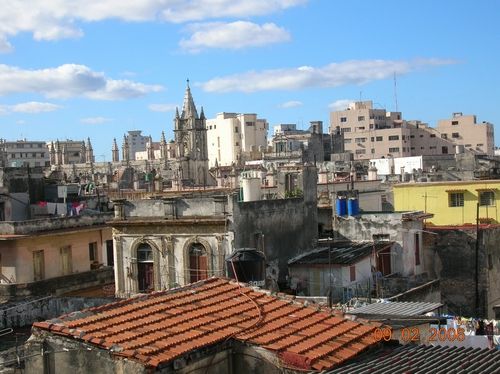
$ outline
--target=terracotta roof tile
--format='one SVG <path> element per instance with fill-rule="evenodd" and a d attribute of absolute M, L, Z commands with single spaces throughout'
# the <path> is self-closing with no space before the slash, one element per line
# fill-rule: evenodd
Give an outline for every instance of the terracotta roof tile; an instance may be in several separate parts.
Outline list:
<path fill-rule="evenodd" d="M 70 314 L 56 320 L 36 323 L 34 327 L 88 342 L 104 349 L 112 349 L 115 355 L 130 358 L 152 367 L 171 361 L 197 349 L 226 341 L 231 338 L 260 346 L 277 353 L 285 365 L 300 368 L 322 370 L 334 367 L 375 343 L 370 334 L 379 324 L 363 324 L 342 319 L 326 311 L 281 299 L 247 287 L 240 287 L 236 282 L 221 278 L 212 278 L 181 288 L 140 296 L 85 310 L 75 316 Z"/>

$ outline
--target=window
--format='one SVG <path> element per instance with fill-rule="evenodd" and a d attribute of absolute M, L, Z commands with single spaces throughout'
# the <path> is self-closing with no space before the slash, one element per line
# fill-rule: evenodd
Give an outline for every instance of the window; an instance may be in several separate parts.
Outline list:
<path fill-rule="evenodd" d="M 383 141 L 383 137 L 381 136 L 377 136 L 376 139 L 376 141 Z"/>
<path fill-rule="evenodd" d="M 366 154 L 366 150 L 364 149 L 357 149 L 356 152 L 356 154 Z"/>
<path fill-rule="evenodd" d="M 44 279 L 44 272 L 45 268 L 44 263 L 44 252 L 43 250 L 33 251 L 33 262 L 34 280 L 36 281 Z"/>
<path fill-rule="evenodd" d="M 389 148 L 389 153 L 398 153 L 399 151 L 399 147 L 392 147 L 394 148 Z"/>
<path fill-rule="evenodd" d="M 458 121 L 457 121 L 452 121 L 451 124 L 455 126 L 460 124 L 459 123 Z"/>
<path fill-rule="evenodd" d="M 347 117 L 341 117 L 340 120 L 341 123 L 343 123 L 347 122 Z"/>
<path fill-rule="evenodd" d="M 412 139 L 416 137 L 414 135 L 410 135 L 411 140 Z"/>
<path fill-rule="evenodd" d="M 89 243 L 89 259 L 91 262 L 96 261 L 98 261 L 97 252 L 97 242 L 91 242 L 93 243 Z"/>
<path fill-rule="evenodd" d="M 344 139 L 344 144 L 348 144 L 352 142 L 350 141 L 353 139 Z"/>
<path fill-rule="evenodd" d="M 415 265 L 418 266 L 420 265 L 420 237 L 418 233 L 415 233 Z"/>
<path fill-rule="evenodd" d="M 431 150 L 435 150 L 436 148 L 436 146 L 430 146 L 429 149 Z"/>
<path fill-rule="evenodd" d="M 460 136 L 460 134 L 458 133 L 452 133 L 452 138 L 459 138 Z"/>
<path fill-rule="evenodd" d="M 463 207 L 464 205 L 464 193 L 462 192 L 459 192 L 455 193 L 450 193 L 449 196 L 449 207 Z"/>
<path fill-rule="evenodd" d="M 430 134 L 430 136 L 431 138 L 435 138 L 436 136 L 436 134 Z"/>
<path fill-rule="evenodd" d="M 355 141 L 357 143 L 362 143 L 366 142 L 366 138 L 356 138 Z"/>
<path fill-rule="evenodd" d="M 484 145 L 481 143 L 476 145 L 477 147 L 481 147 Z"/>
<path fill-rule="evenodd" d="M 373 147 L 371 150 L 372 155 L 373 154 L 375 153 L 375 149 Z"/>
<path fill-rule="evenodd" d="M 442 146 L 442 154 L 448 154 L 448 147 L 446 146 Z"/>
<path fill-rule="evenodd" d="M 351 265 L 350 268 L 350 280 L 351 282 L 355 282 L 356 280 L 356 270 L 355 265 Z"/>
<path fill-rule="evenodd" d="M 375 140 L 374 136 L 373 138 L 372 136 L 370 140 L 372 141 L 370 142 L 372 142 L 376 141 Z"/>
<path fill-rule="evenodd" d="M 72 273 L 72 257 L 71 246 L 66 246 L 61 248 L 60 249 L 61 269 L 62 276 L 63 275 L 67 275 Z"/>
<path fill-rule="evenodd" d="M 441 138 L 443 139 L 447 139 L 447 134 L 441 134 Z"/>
<path fill-rule="evenodd" d="M 365 116 L 358 116 L 358 121 L 364 121 L 365 120 Z"/>
<path fill-rule="evenodd" d="M 343 133 L 347 132 L 351 132 L 351 128 L 342 128 L 341 131 Z"/>
<path fill-rule="evenodd" d="M 246 126 L 252 126 L 256 123 L 253 122 L 246 122 Z"/>
<path fill-rule="evenodd" d="M 465 144 L 465 147 L 470 147 L 473 145 L 469 144 Z"/>
<path fill-rule="evenodd" d="M 397 135 L 392 135 L 388 137 L 389 142 L 390 141 L 399 140 L 399 136 Z"/>
<path fill-rule="evenodd" d="M 236 147 L 239 146 L 239 142 L 235 142 L 235 145 Z"/>
<path fill-rule="evenodd" d="M 365 127 L 363 126 L 361 127 L 356 128 L 361 131 L 365 130 Z"/>
<path fill-rule="evenodd" d="M 238 131 L 238 127 L 235 127 L 234 130 L 235 134 L 236 133 L 240 132 Z"/>
<path fill-rule="evenodd" d="M 480 191 L 479 194 L 479 205 L 482 206 L 494 206 L 495 204 L 495 195 L 493 191 Z"/>

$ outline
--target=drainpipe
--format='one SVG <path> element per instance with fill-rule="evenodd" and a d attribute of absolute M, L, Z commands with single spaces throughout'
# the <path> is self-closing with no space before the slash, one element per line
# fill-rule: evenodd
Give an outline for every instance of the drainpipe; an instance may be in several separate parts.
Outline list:
<path fill-rule="evenodd" d="M 480 316 L 479 312 L 480 306 L 479 307 L 480 302 L 479 293 L 479 232 L 480 234 L 479 225 L 479 202 L 477 202 L 476 219 L 476 231 L 475 254 L 475 304 L 476 316 Z"/>

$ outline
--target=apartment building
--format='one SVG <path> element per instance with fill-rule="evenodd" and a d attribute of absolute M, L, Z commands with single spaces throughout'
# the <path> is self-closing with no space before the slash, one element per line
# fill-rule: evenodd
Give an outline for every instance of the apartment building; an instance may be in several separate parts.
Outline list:
<path fill-rule="evenodd" d="M 222 112 L 217 114 L 216 119 L 207 119 L 206 124 L 208 149 L 209 167 L 215 166 L 216 162 L 220 166 L 227 166 L 233 163 L 239 164 L 243 157 L 251 153 L 267 147 L 267 135 L 269 126 L 267 120 L 257 118 L 257 114 L 243 114 Z"/>
<path fill-rule="evenodd" d="M 46 145 L 43 141 L 27 141 L 27 139 L 15 141 L 7 141 L 3 139 L 0 139 L 0 160 L 3 160 L 3 164 L 7 167 L 13 167 L 28 166 L 32 167 L 39 166 L 49 166 L 50 162 L 48 149 Z"/>
<path fill-rule="evenodd" d="M 464 116 L 460 113 L 455 113 L 452 119 L 439 121 L 437 128 L 432 128 L 427 124 L 417 120 L 409 121 L 403 120 L 400 112 L 388 112 L 384 109 L 374 109 L 372 101 L 352 102 L 347 109 L 330 113 L 330 132 L 339 127 L 344 137 L 344 143 L 345 151 L 353 154 L 355 159 L 360 159 L 450 154 L 467 151 L 482 154 L 494 155 L 494 141 L 493 124 L 487 123 L 476 124 L 476 116 Z"/>
<path fill-rule="evenodd" d="M 131 160 L 136 160 L 136 152 L 146 151 L 146 146 L 149 140 L 149 136 L 143 136 L 141 130 L 133 130 L 128 132 L 126 136 L 125 134 L 126 143 L 129 149 L 129 156 Z"/>
<path fill-rule="evenodd" d="M 452 113 L 452 118 L 438 121 L 436 129 L 445 138 L 452 139 L 454 143 L 461 145 L 467 150 L 482 154 L 486 154 L 490 156 L 494 155 L 495 148 L 494 143 L 494 126 L 490 123 L 484 121 L 481 123 L 477 123 L 477 119 L 475 115 L 464 115 L 460 112 Z"/>

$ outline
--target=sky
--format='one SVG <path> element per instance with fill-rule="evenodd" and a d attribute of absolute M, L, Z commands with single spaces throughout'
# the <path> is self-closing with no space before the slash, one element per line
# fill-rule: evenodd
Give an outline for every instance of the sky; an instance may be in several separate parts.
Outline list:
<path fill-rule="evenodd" d="M 208 119 L 221 112 L 255 113 L 273 126 L 282 123 L 294 123 L 306 130 L 310 121 L 322 120 L 327 130 L 330 110 L 344 109 L 349 101 L 372 100 L 375 107 L 402 111 L 404 119 L 417 119 L 435 126 L 438 120 L 450 118 L 453 112 L 477 115 L 478 122 L 486 121 L 495 124 L 496 145 L 500 139 L 500 29 L 498 25 L 500 1 L 483 0 L 355 1 L 324 0 L 0 0 L 0 137 L 10 141 L 21 140 L 91 139 L 96 161 L 110 161 L 113 138 L 121 145 L 123 134 L 130 130 L 138 130 L 158 141 L 163 130 L 167 139 L 173 138 L 173 119 L 176 105 L 181 107 L 188 78 L 196 106 L 202 106 Z"/>

